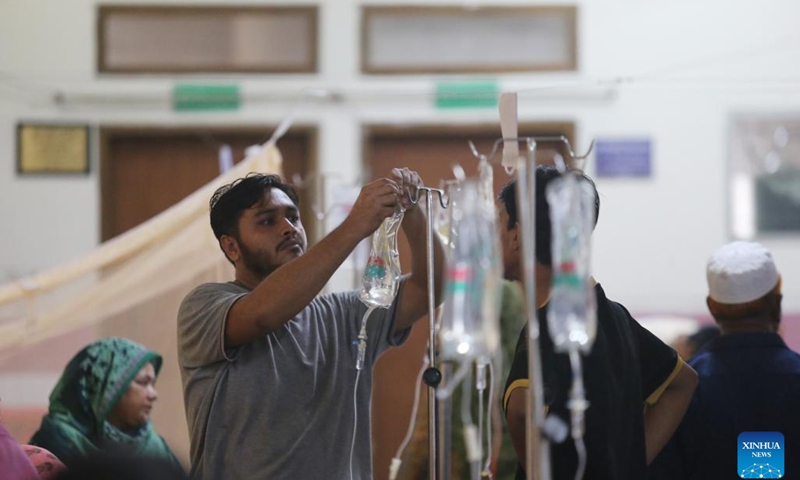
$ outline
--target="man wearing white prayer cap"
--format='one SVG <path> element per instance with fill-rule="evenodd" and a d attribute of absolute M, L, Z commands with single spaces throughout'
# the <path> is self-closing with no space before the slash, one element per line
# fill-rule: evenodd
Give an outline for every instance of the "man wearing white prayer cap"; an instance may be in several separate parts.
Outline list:
<path fill-rule="evenodd" d="M 689 362 L 699 375 L 699 383 L 689 408 L 678 430 L 662 453 L 650 467 L 649 480 L 682 479 L 739 478 L 800 478 L 800 381 L 800 355 L 788 348 L 778 333 L 781 319 L 781 277 L 771 254 L 764 246 L 753 242 L 736 241 L 725 245 L 713 253 L 707 262 L 708 308 L 721 329 L 722 335 L 711 341 L 707 348 Z"/>
<path fill-rule="evenodd" d="M 780 322 L 781 306 L 781 279 L 770 252 L 760 244 L 752 242 L 736 241 L 723 246 L 712 255 L 707 264 L 707 280 L 709 288 L 707 303 L 711 313 L 719 324 L 724 333 L 763 331 L 777 331 Z"/>

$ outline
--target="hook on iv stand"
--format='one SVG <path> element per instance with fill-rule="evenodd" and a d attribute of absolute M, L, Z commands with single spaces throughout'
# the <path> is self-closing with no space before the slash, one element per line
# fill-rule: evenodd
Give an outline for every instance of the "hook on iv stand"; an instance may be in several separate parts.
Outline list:
<path fill-rule="evenodd" d="M 474 156 L 480 160 L 484 160 L 490 163 L 494 160 L 498 153 L 500 145 L 506 142 L 514 142 L 525 141 L 528 143 L 529 153 L 531 149 L 531 142 L 533 142 L 533 149 L 536 149 L 536 142 L 555 142 L 562 143 L 566 148 L 571 159 L 575 161 L 581 161 L 587 159 L 591 153 L 594 147 L 595 142 L 593 138 L 586 153 L 582 155 L 576 155 L 568 138 L 562 134 L 557 136 L 528 136 L 518 137 L 500 138 L 495 141 L 489 154 L 485 155 L 479 152 L 472 141 L 468 142 L 471 151 Z"/>
<path fill-rule="evenodd" d="M 450 203 L 449 198 L 442 189 L 435 188 L 429 187 L 417 187 L 412 195 L 411 192 L 407 191 L 412 204 L 417 205 L 419 201 L 420 191 L 426 191 L 428 198 L 428 208 L 432 207 L 430 199 L 433 193 L 438 194 L 439 202 L 443 209 L 447 209 Z M 429 247 L 433 247 L 430 244 Z"/>

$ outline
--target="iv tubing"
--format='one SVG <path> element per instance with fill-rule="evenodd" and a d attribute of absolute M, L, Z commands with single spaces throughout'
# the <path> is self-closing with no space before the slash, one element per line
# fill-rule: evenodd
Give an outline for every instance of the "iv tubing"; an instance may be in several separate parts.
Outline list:
<path fill-rule="evenodd" d="M 584 442 L 583 437 L 579 437 L 581 438 L 574 439 L 574 442 L 577 454 L 578 460 L 578 466 L 576 471 L 575 480 L 581 480 L 585 471 L 587 456 L 586 448 Z"/>
<path fill-rule="evenodd" d="M 470 468 L 470 475 L 472 480 L 478 480 L 480 476 L 481 448 L 480 438 L 478 437 L 477 430 L 473 422 L 471 411 L 471 403 L 472 397 L 471 393 L 472 387 L 472 378 L 468 374 L 464 379 L 462 387 L 461 410 L 464 439 L 466 450 L 467 458 Z M 471 363 L 465 362 L 463 363 L 471 367 Z"/>
<path fill-rule="evenodd" d="M 469 374 L 472 366 L 472 360 L 468 358 L 462 361 L 450 381 L 441 385 L 436 395 L 440 399 L 445 399 L 450 397 L 458 386 L 465 378 L 469 378 Z"/>
<path fill-rule="evenodd" d="M 476 388 L 478 392 L 478 438 L 479 444 L 482 443 L 484 429 L 484 394 L 486 382 L 486 365 L 479 362 L 476 364 Z"/>
<path fill-rule="evenodd" d="M 350 465 L 350 480 L 354 480 L 353 469 L 354 446 L 355 446 L 357 423 L 357 393 L 358 381 L 360 376 L 361 370 L 357 370 L 353 399 L 354 411 L 355 414 L 354 417 L 353 434 L 351 443 L 350 458 L 349 467 Z"/>
<path fill-rule="evenodd" d="M 354 448 L 357 434 L 357 394 L 360 375 L 363 368 L 367 337 L 366 334 L 366 325 L 368 317 L 375 309 L 375 307 L 369 307 L 363 316 L 359 336 L 358 354 L 356 367 L 357 373 L 354 384 L 353 397 L 354 415 L 353 432 L 351 444 L 349 465 L 350 467 L 350 480 L 354 480 L 353 469 Z"/>
<path fill-rule="evenodd" d="M 487 443 L 487 450 L 486 461 L 484 467 L 484 474 L 489 478 L 493 478 L 490 469 L 492 454 L 492 435 L 493 427 L 492 422 L 494 399 L 494 392 L 495 388 L 494 383 L 495 376 L 494 375 L 494 366 L 491 361 L 489 364 L 489 395 L 486 419 Z"/>
<path fill-rule="evenodd" d="M 575 480 L 581 480 L 586 467 L 587 457 L 584 441 L 584 415 L 585 411 L 588 407 L 588 403 L 585 397 L 580 356 L 577 346 L 573 345 L 570 349 L 569 356 L 572 369 L 573 382 L 568 407 L 571 412 L 571 424 L 572 422 L 571 434 L 576 450 L 578 458 L 578 463 L 575 476 Z"/>
<path fill-rule="evenodd" d="M 370 314 L 374 311 L 375 307 L 369 307 L 364 316 L 362 320 L 361 327 L 358 336 L 358 348 L 356 368 L 360 371 L 363 370 L 364 362 L 365 358 L 367 341 L 366 326 L 367 320 Z"/>
<path fill-rule="evenodd" d="M 421 396 L 421 388 L 423 375 L 428 366 L 428 357 L 424 356 L 421 368 L 417 376 L 415 385 L 414 402 L 412 408 L 409 425 L 405 436 L 391 462 L 389 480 L 395 480 L 402 462 L 402 456 L 413 434 L 415 424 Z"/>

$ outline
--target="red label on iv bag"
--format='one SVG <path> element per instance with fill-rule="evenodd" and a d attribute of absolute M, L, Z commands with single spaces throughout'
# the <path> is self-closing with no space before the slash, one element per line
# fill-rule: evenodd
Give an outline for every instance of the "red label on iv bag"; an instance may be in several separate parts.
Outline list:
<path fill-rule="evenodd" d="M 576 267 L 576 263 L 573 261 L 566 261 L 559 264 L 559 268 L 560 272 L 567 274 L 568 273 L 572 273 L 576 272 L 577 268 Z"/>
<path fill-rule="evenodd" d="M 376 277 L 381 278 L 385 277 L 386 273 L 386 265 L 384 261 L 381 257 L 375 256 L 369 259 L 367 266 L 365 270 L 365 275 L 368 277 Z"/>
<path fill-rule="evenodd" d="M 448 287 L 447 290 L 453 292 L 462 292 L 466 290 L 466 283 L 472 279 L 472 268 L 467 265 L 456 265 L 446 269 L 445 273 L 446 281 Z"/>

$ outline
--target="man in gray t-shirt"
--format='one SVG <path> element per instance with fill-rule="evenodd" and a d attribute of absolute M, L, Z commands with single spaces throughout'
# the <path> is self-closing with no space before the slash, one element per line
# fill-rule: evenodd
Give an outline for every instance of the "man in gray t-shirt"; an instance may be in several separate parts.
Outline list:
<path fill-rule="evenodd" d="M 296 193 L 274 175 L 251 175 L 219 189 L 211 199 L 211 223 L 222 250 L 235 267 L 235 281 L 200 285 L 185 298 L 178 313 L 179 358 L 191 441 L 192 475 L 203 480 L 271 479 L 371 479 L 370 405 L 373 367 L 379 355 L 390 346 L 403 343 L 412 324 L 427 312 L 427 287 L 424 213 L 409 202 L 409 190 L 422 184 L 417 174 L 406 169 L 392 171 L 396 179 L 383 178 L 365 186 L 344 223 L 306 252 L 306 236 L 298 213 Z M 317 296 L 327 281 L 360 241 L 373 233 L 385 218 L 393 214 L 399 205 L 407 209 L 402 226 L 412 248 L 412 273 L 402 281 L 398 295 L 390 308 L 374 310 L 367 324 L 367 347 L 364 368 L 357 377 L 356 361 L 359 330 L 367 309 L 354 292 Z M 441 284 L 442 246 L 436 241 L 434 263 L 437 292 Z"/>

